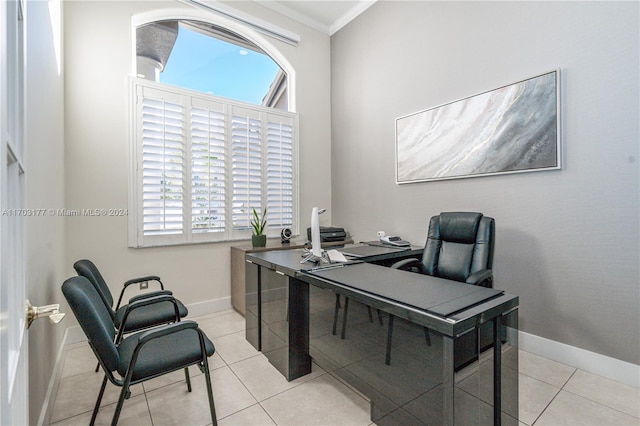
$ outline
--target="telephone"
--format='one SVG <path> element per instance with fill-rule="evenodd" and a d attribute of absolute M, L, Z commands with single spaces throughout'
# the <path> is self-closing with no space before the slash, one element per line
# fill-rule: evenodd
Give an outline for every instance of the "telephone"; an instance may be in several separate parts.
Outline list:
<path fill-rule="evenodd" d="M 380 241 L 385 244 L 391 245 L 399 247 L 406 247 L 410 246 L 410 243 L 401 239 L 400 237 L 396 236 L 382 236 L 381 238 L 380 236 Z"/>

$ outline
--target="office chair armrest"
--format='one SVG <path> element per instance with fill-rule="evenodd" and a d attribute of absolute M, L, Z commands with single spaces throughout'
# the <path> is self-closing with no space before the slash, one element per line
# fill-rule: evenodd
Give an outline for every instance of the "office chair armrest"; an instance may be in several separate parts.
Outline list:
<path fill-rule="evenodd" d="M 395 263 L 390 267 L 393 269 L 410 270 L 416 268 L 420 272 L 422 272 L 423 266 L 420 259 L 412 258 L 407 258 L 409 259 L 404 259 Z"/>
<path fill-rule="evenodd" d="M 157 291 L 149 292 L 143 294 L 137 295 L 129 299 L 129 304 L 130 304 L 139 300 L 143 300 L 148 298 L 151 297 L 163 295 L 167 295 L 172 296 L 173 292 L 169 290 L 161 290 Z"/>
<path fill-rule="evenodd" d="M 159 283 L 161 290 L 165 290 L 163 284 L 158 276 L 143 276 L 145 277 L 134 278 L 127 281 L 123 284 L 123 289 L 121 290 L 115 310 L 119 309 L 121 303 L 125 292 L 127 288 L 131 285 L 151 281 L 155 281 Z"/>
<path fill-rule="evenodd" d="M 478 285 L 483 287 L 492 288 L 492 283 L 493 279 L 492 270 L 487 269 L 477 271 L 469 276 L 466 281 L 467 284 Z"/>

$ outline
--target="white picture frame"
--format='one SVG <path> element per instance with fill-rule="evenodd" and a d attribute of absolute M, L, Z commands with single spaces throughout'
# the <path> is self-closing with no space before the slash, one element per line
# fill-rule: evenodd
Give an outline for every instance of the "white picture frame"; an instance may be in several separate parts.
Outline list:
<path fill-rule="evenodd" d="M 501 174 L 561 169 L 559 70 L 555 70 L 495 89 L 435 107 L 396 118 L 396 183 L 400 184 Z"/>

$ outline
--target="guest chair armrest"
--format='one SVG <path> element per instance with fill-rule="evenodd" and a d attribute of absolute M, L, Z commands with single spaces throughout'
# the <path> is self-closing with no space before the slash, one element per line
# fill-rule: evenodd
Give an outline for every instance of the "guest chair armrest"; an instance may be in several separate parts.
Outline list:
<path fill-rule="evenodd" d="M 135 296 L 129 299 L 130 304 L 139 300 L 143 300 L 151 297 L 165 295 L 173 296 L 173 292 L 169 290 L 158 290 L 160 291 L 155 291 L 142 294 Z"/>
<path fill-rule="evenodd" d="M 170 324 L 164 326 L 158 327 L 142 332 L 141 333 L 138 342 L 138 348 L 151 340 L 157 338 L 186 329 L 198 329 L 198 324 L 194 321 L 188 320 Z"/>
<path fill-rule="evenodd" d="M 125 375 L 125 383 L 129 383 L 136 368 L 136 364 L 139 358 L 140 351 L 145 345 L 153 340 L 190 329 L 194 329 L 198 336 L 198 343 L 200 355 L 198 358 L 208 367 L 206 358 L 214 353 L 215 349 L 196 322 L 188 320 L 182 322 L 174 323 L 144 331 L 139 333 L 135 338 L 135 345 L 129 361 Z M 189 365 L 193 364 L 194 358 L 188 361 L 184 358 L 182 359 L 169 356 L 165 360 L 172 359 L 166 367 L 169 368 L 162 373 L 187 367 Z M 185 347 L 174 346 L 167 350 L 171 350 L 175 354 L 185 350 Z M 156 374 L 149 376 L 143 371 L 139 373 L 147 377 L 152 377 Z M 207 342 L 209 342 L 210 349 L 207 350 Z M 138 380 L 142 379 L 145 380 L 145 377 L 138 377 Z"/>
<path fill-rule="evenodd" d="M 158 282 L 160 285 L 160 290 L 164 290 L 163 284 L 158 276 L 152 275 L 151 276 L 147 276 L 136 278 L 131 279 L 126 281 L 123 285 L 123 289 L 121 290 L 115 310 L 119 308 L 123 298 L 125 292 L 128 287 L 134 284 L 138 284 L 143 282 L 154 281 Z"/>
<path fill-rule="evenodd" d="M 205 342 L 206 337 L 195 321 L 185 321 L 154 328 L 129 337 L 123 341 L 123 345 L 119 351 L 122 357 L 118 372 L 124 377 L 123 385 L 128 387 L 129 383 L 143 381 L 173 371 L 201 362 L 208 367 L 206 358 L 215 352 L 213 344 L 209 343 L 209 351 Z M 167 337 L 186 330 L 194 330 L 198 336 L 197 341 L 190 338 L 186 340 L 178 338 L 178 344 L 165 344 L 172 341 L 163 343 L 163 353 L 158 357 L 154 350 L 147 352 L 141 357 L 141 349 L 154 340 Z"/>
<path fill-rule="evenodd" d="M 139 299 L 126 306 L 124 314 L 120 324 L 116 342 L 120 342 L 126 328 L 125 325 L 128 317 L 134 310 L 157 303 L 168 302 L 172 303 L 174 307 L 175 317 L 175 322 L 180 322 L 179 308 L 176 300 L 173 296 L 166 294 Z"/>
<path fill-rule="evenodd" d="M 492 270 L 488 269 L 484 269 L 475 272 L 468 277 L 466 281 L 467 284 L 478 285 L 484 287 L 491 288 L 493 279 Z"/>
<path fill-rule="evenodd" d="M 152 275 L 153 276 L 147 276 L 136 278 L 135 278 L 128 280 L 124 283 L 124 287 L 126 287 L 130 285 L 148 281 L 157 281 L 160 285 L 162 289 L 164 289 L 163 285 L 160 279 L 160 277 Z"/>

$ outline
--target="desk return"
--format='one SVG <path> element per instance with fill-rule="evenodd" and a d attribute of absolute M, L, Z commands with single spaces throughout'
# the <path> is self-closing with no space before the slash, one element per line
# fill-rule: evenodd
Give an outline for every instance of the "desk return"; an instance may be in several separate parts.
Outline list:
<path fill-rule="evenodd" d="M 289 381 L 311 372 L 311 359 L 323 369 L 343 379 L 371 400 L 371 420 L 379 425 L 423 424 L 428 425 L 518 425 L 518 353 L 517 349 L 518 313 L 518 298 L 498 290 L 477 287 L 365 263 L 352 264 L 342 267 L 311 270 L 312 265 L 300 265 L 300 250 L 248 254 L 246 258 L 247 294 L 247 337 Z M 369 318 L 367 306 L 395 315 L 392 359 L 390 365 L 385 365 L 387 326 Z M 350 299 L 348 331 L 344 340 L 332 331 L 337 293 Z M 462 350 L 474 349 L 474 362 L 469 362 L 469 356 L 456 354 L 456 341 L 471 335 L 479 336 L 481 328 L 489 329 L 492 339 L 488 344 L 464 345 Z M 425 328 L 429 330 L 429 345 L 425 340 Z"/>

